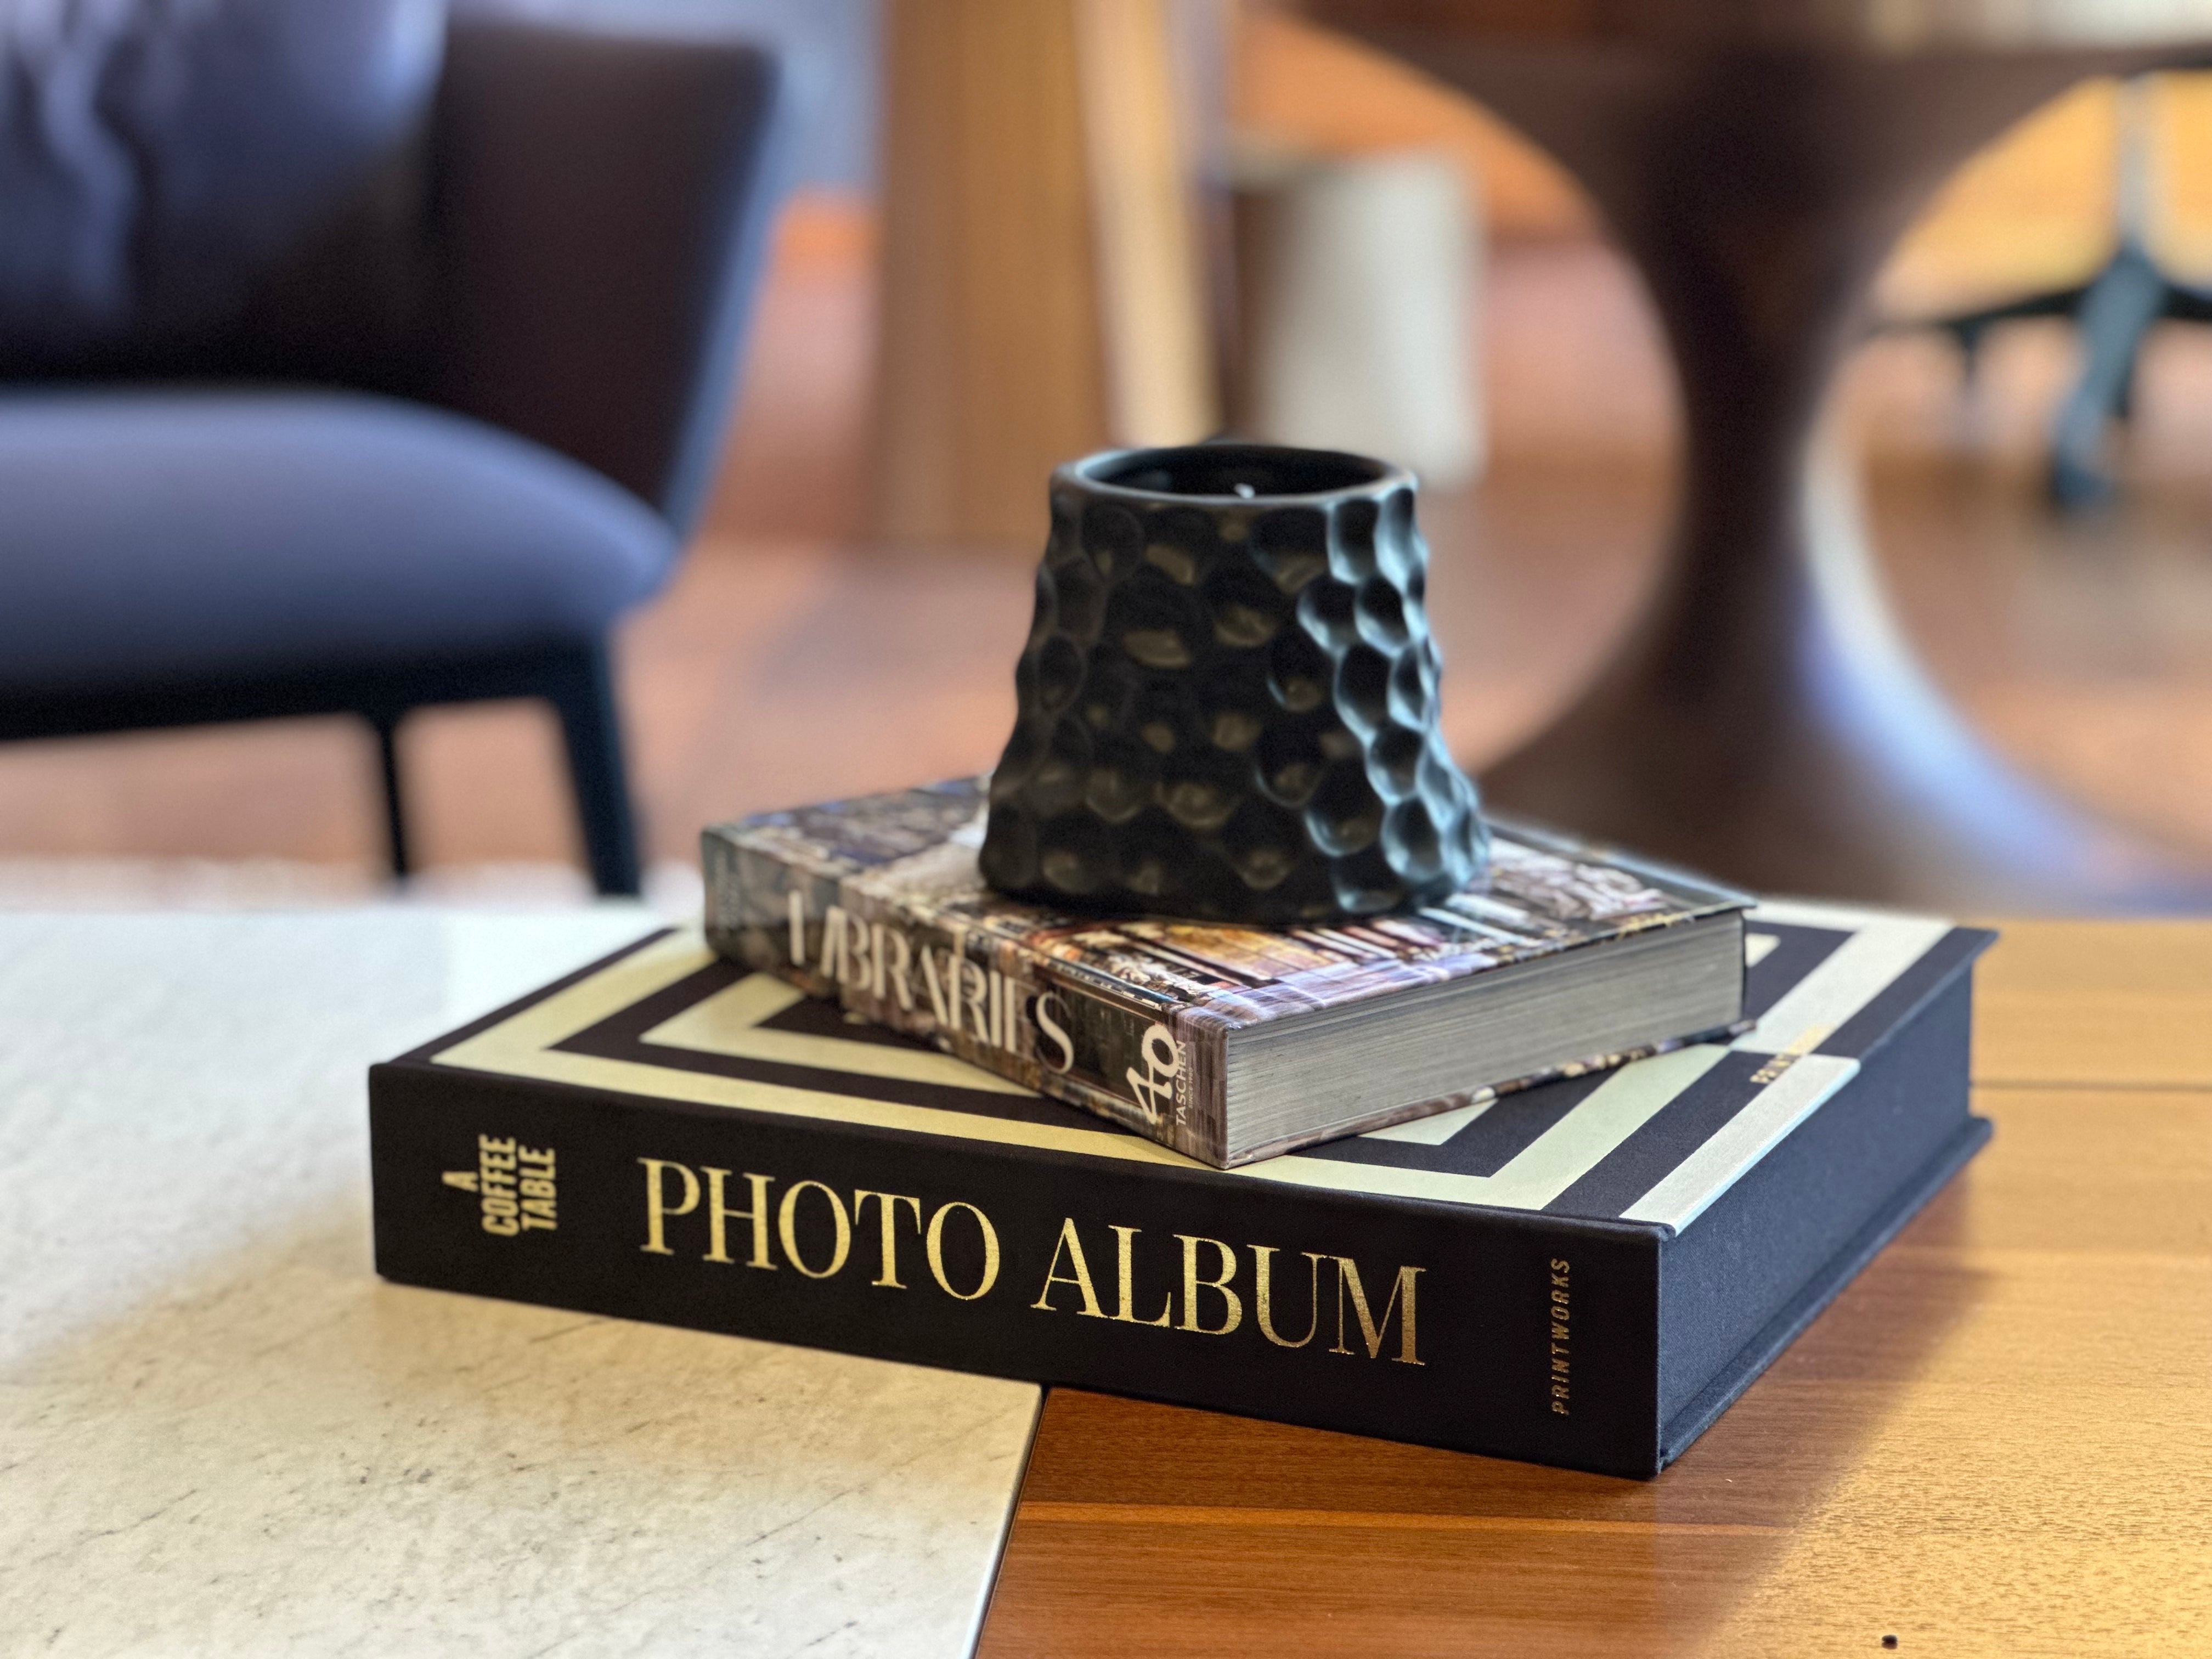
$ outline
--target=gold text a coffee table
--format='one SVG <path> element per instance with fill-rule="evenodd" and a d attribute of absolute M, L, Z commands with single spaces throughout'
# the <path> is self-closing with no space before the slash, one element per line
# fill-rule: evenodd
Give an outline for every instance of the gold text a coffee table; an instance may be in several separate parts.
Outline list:
<path fill-rule="evenodd" d="M 1491 800 L 1677 858 L 1756 887 L 1948 904 L 2151 907 L 2212 902 L 2212 873 L 2189 871 L 2033 789 L 1981 746 L 1926 680 L 1893 628 L 1843 489 L 1823 489 L 1814 434 L 1826 392 L 1881 259 L 1928 196 L 1972 150 L 2075 79 L 2151 64 L 2212 45 L 2212 3 L 2182 0 L 2153 8 L 2067 0 L 2029 5 L 1908 0 L 1304 0 L 1309 15 L 1381 46 L 1483 100 L 1553 152 L 1589 191 L 1650 288 L 1675 360 L 1685 409 L 1685 472 L 1673 555 L 1649 609 L 1607 672 L 1557 724 L 1486 775 Z"/>

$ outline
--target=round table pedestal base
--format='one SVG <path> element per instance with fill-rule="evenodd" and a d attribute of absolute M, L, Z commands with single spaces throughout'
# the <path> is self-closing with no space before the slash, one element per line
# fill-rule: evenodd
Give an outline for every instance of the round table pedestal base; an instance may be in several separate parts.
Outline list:
<path fill-rule="evenodd" d="M 2212 878 L 2039 793 L 1987 754 L 1929 685 L 1892 626 L 1844 492 L 1814 477 L 1813 434 L 1839 357 L 1857 336 L 1866 293 L 1884 255 L 1935 188 L 1978 145 L 2081 76 L 2148 63 L 2149 54 L 2099 50 L 1849 51 L 1808 46 L 1724 50 L 1592 39 L 1510 43 L 1452 23 L 1448 8 L 1426 7 L 1419 29 L 1366 27 L 1370 38 L 1478 96 L 1555 154 L 1591 192 L 1649 287 L 1680 374 L 1686 434 L 1681 515 L 1667 572 L 1620 659 L 1559 724 L 1489 773 L 1490 799 L 1764 889 L 1961 907 L 2124 908 L 2212 902 Z M 1321 0 L 1325 19 L 1361 30 L 1360 0 Z"/>
<path fill-rule="evenodd" d="M 1691 670 L 1679 644 L 1643 635 L 1559 723 L 1483 775 L 1486 802 L 1704 869 L 1757 890 L 1996 912 L 2212 908 L 2212 873 L 2101 822 L 2028 783 L 1980 742 L 1924 675 L 1889 618 L 1854 507 L 1853 483 L 1839 450 L 1824 447 L 1813 469 L 1801 555 L 1808 579 L 1779 651 L 1731 653 L 1713 639 Z"/>

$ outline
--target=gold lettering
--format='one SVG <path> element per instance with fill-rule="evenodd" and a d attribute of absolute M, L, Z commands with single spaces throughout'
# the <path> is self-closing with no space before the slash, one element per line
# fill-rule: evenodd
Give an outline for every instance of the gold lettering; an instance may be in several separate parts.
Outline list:
<path fill-rule="evenodd" d="M 903 1203 L 913 1213 L 918 1233 L 921 1226 L 918 1200 L 911 1196 L 886 1194 L 866 1189 L 855 1189 L 853 1203 L 853 1219 L 857 1225 L 866 1201 L 872 1197 L 878 1201 L 881 1244 L 880 1273 L 872 1284 L 880 1287 L 908 1288 L 896 1276 L 896 1206 Z"/>
<path fill-rule="evenodd" d="M 1156 1318 L 1146 1320 L 1136 1318 L 1133 1308 L 1133 1238 L 1139 1229 L 1113 1224 L 1111 1229 L 1117 1236 L 1118 1285 L 1118 1310 L 1114 1317 L 1119 1322 L 1164 1327 L 1170 1323 L 1173 1309 L 1173 1291 L 1170 1291 L 1162 1310 Z"/>
<path fill-rule="evenodd" d="M 778 1235 L 787 1258 L 805 1277 L 819 1279 L 836 1275 L 848 1258 L 852 1231 L 843 1201 L 835 1190 L 821 1182 L 809 1179 L 799 1182 L 788 1188 L 778 1210 Z M 821 1191 L 830 1204 L 836 1239 L 828 1267 L 818 1270 L 808 1267 L 799 1250 L 796 1236 L 795 1212 L 799 1196 L 808 1189 Z M 757 1189 L 756 1207 L 760 1206 L 763 1189 Z"/>
<path fill-rule="evenodd" d="M 479 1134 L 479 1153 L 495 1156 L 511 1157 L 516 1151 L 516 1143 L 513 1138 L 496 1138 L 485 1134 Z"/>
<path fill-rule="evenodd" d="M 1354 1261 L 1339 1256 L 1337 1344 L 1329 1352 L 1348 1354 L 1351 1351 L 1344 1346 L 1343 1310 L 1347 1291 L 1370 1359 L 1377 1357 L 1394 1310 L 1398 1309 L 1402 1294 L 1403 1304 L 1401 1313 L 1401 1350 L 1395 1358 L 1397 1363 L 1421 1364 L 1416 1354 L 1416 1279 L 1422 1268 L 1401 1267 L 1378 1323 L 1370 1312 L 1370 1305 Z"/>
<path fill-rule="evenodd" d="M 645 1252 L 665 1255 L 674 1254 L 665 1242 L 664 1229 L 665 1217 L 689 1214 L 696 1207 L 701 1193 L 697 1177 L 688 1167 L 679 1163 L 642 1158 L 638 1160 L 646 1169 L 647 1241 L 641 1248 Z M 681 1203 L 671 1207 L 666 1201 L 662 1176 L 670 1169 L 677 1172 L 681 1180 L 684 1196 Z"/>
<path fill-rule="evenodd" d="M 520 1230 L 517 1219 L 486 1213 L 481 1217 L 481 1225 L 485 1231 L 500 1236 L 511 1237 L 516 1236 Z"/>
<path fill-rule="evenodd" d="M 994 1229 L 987 1216 L 974 1205 L 955 1200 L 940 1206 L 932 1216 L 925 1238 L 927 1257 L 933 1279 L 946 1293 L 962 1300 L 977 1300 L 990 1291 L 1000 1271 L 1000 1249 Z M 978 1284 L 973 1291 L 964 1292 L 953 1288 L 945 1273 L 942 1253 L 942 1236 L 946 1218 L 955 1210 L 963 1210 L 974 1216 L 980 1229 L 984 1249 L 984 1263 Z"/>
<path fill-rule="evenodd" d="M 1752 1076 L 1751 1080 L 1754 1085 L 1765 1085 L 1777 1080 L 1800 1060 L 1819 1047 L 1833 1031 L 1834 1027 L 1816 1025 L 1808 1028 L 1773 1054 Z"/>
<path fill-rule="evenodd" d="M 769 1253 L 768 1229 L 768 1189 L 775 1177 L 748 1173 L 744 1176 L 749 1185 L 752 1207 L 741 1211 L 729 1209 L 725 1200 L 725 1184 L 732 1171 L 706 1166 L 704 1172 L 708 1177 L 710 1249 L 703 1260 L 727 1265 L 732 1261 L 727 1252 L 726 1223 L 734 1218 L 751 1223 L 752 1250 L 746 1266 L 774 1271 L 775 1263 Z"/>
<path fill-rule="evenodd" d="M 1182 1245 L 1184 1311 L 1180 1330 L 1208 1334 L 1227 1334 L 1239 1328 L 1243 1315 L 1241 1297 L 1229 1286 L 1236 1273 L 1236 1253 L 1229 1244 L 1212 1238 L 1177 1235 Z M 1218 1327 L 1208 1328 L 1198 1322 L 1198 1294 L 1201 1288 L 1218 1291 L 1224 1300 L 1224 1321 Z M 1218 1253 L 1216 1278 L 1200 1279 L 1197 1263 L 1198 1247 L 1210 1244 Z"/>
<path fill-rule="evenodd" d="M 1085 1305 L 1079 1310 L 1086 1316 L 1103 1317 L 1073 1218 L 1066 1218 L 1039 1297 L 1031 1306 L 1040 1310 L 1056 1311 L 1048 1297 L 1054 1284 L 1072 1285 L 1079 1290 Z M 1069 1258 L 1073 1272 L 1072 1276 L 1063 1276 L 1058 1272 L 1063 1254 Z"/>
<path fill-rule="evenodd" d="M 1302 1347 L 1311 1340 L 1317 1328 L 1318 1313 L 1317 1273 L 1320 1262 L 1329 1258 L 1319 1253 L 1304 1252 L 1310 1263 L 1310 1321 L 1307 1334 L 1292 1342 L 1276 1332 L 1272 1316 L 1272 1260 L 1276 1247 L 1252 1246 L 1255 1267 L 1255 1310 L 1261 1333 L 1271 1343 L 1287 1347 Z"/>

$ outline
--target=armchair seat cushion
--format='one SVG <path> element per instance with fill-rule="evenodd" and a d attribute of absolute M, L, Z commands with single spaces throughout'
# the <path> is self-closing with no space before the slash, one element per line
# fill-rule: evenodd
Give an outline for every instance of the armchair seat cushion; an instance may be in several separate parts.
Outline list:
<path fill-rule="evenodd" d="M 24 390 L 0 395 L 0 697 L 217 682 L 240 677 L 594 640 L 615 617 L 659 588 L 677 552 L 666 522 L 603 476 L 524 439 L 456 414 L 368 395 L 306 390 Z"/>

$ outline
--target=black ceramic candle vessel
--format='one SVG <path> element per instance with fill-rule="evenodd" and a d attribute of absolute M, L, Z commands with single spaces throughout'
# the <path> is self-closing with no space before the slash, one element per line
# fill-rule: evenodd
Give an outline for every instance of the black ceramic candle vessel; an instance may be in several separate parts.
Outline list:
<path fill-rule="evenodd" d="M 1018 721 L 992 781 L 982 874 L 999 890 L 1063 908 L 1134 911 L 1263 925 L 1324 922 L 1437 901 L 1480 874 L 1488 850 L 1475 789 L 1450 757 L 1438 731 L 1438 659 L 1423 608 L 1427 550 L 1414 524 L 1414 479 L 1401 468 L 1349 454 L 1249 444 L 1102 453 L 1054 473 L 1051 534 L 1037 574 L 1035 617 L 1017 670 Z"/>

